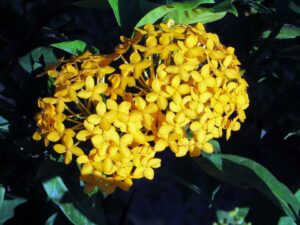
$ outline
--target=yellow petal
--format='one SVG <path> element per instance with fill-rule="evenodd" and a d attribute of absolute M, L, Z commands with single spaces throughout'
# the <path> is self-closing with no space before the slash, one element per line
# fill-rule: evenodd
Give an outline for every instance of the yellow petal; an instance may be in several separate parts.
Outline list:
<path fill-rule="evenodd" d="M 164 150 L 165 150 L 165 149 L 168 145 L 167 141 L 164 139 L 160 139 L 155 143 L 154 150 L 156 152 L 160 152 Z"/>
<path fill-rule="evenodd" d="M 87 137 L 92 133 L 86 130 L 82 130 L 78 132 L 76 136 L 77 140 L 82 141 L 86 141 Z"/>
<path fill-rule="evenodd" d="M 77 93 L 78 97 L 85 99 L 87 99 L 91 97 L 92 93 L 91 91 L 87 90 L 83 90 L 79 92 L 78 91 L 78 95 Z"/>
<path fill-rule="evenodd" d="M 106 158 L 103 163 L 103 172 L 107 174 L 111 174 L 113 169 L 113 162 L 110 160 L 112 159 Z"/>
<path fill-rule="evenodd" d="M 65 154 L 65 158 L 64 161 L 66 165 L 70 164 L 72 160 L 72 153 L 69 151 L 68 150 Z"/>
<path fill-rule="evenodd" d="M 92 174 L 93 170 L 93 168 L 90 164 L 86 163 L 82 166 L 81 171 L 81 175 L 87 175 Z"/>
<path fill-rule="evenodd" d="M 82 155 L 80 156 L 76 159 L 76 160 L 78 164 L 82 164 L 90 162 L 89 161 L 89 159 L 87 155 Z"/>
<path fill-rule="evenodd" d="M 203 147 L 203 151 L 207 153 L 212 153 L 213 151 L 213 145 L 211 143 L 207 142 L 208 143 L 205 143 Z"/>
<path fill-rule="evenodd" d="M 42 139 L 41 132 L 40 131 L 36 131 L 36 133 L 35 131 L 32 137 L 35 141 L 38 141 Z"/>
<path fill-rule="evenodd" d="M 100 116 L 96 114 L 91 114 L 93 115 L 90 115 L 87 119 L 88 122 L 94 125 L 98 125 L 101 121 L 101 117 Z"/>
<path fill-rule="evenodd" d="M 59 133 L 58 135 L 57 131 L 53 131 L 51 132 L 47 135 L 47 139 L 52 142 L 57 142 L 60 138 Z"/>
<path fill-rule="evenodd" d="M 140 62 L 141 61 L 141 57 L 138 52 L 133 52 L 130 56 L 130 62 L 134 64 Z"/>
<path fill-rule="evenodd" d="M 150 179 L 148 180 L 153 180 L 154 176 L 154 170 L 151 168 L 147 168 L 144 170 L 144 174 L 145 178 Z"/>
<path fill-rule="evenodd" d="M 95 85 L 94 78 L 91 76 L 87 76 L 85 83 L 86 89 L 88 90 L 92 90 L 93 89 Z"/>
<path fill-rule="evenodd" d="M 185 45 L 189 48 L 191 48 L 197 45 L 198 41 L 198 39 L 196 35 L 191 35 L 187 37 L 185 41 Z"/>
<path fill-rule="evenodd" d="M 74 146 L 70 148 L 70 150 L 74 155 L 79 156 L 84 155 L 84 153 L 82 149 L 78 147 L 74 147 Z"/>
<path fill-rule="evenodd" d="M 60 144 L 55 144 L 53 147 L 53 148 L 57 153 L 61 154 L 66 152 L 66 147 L 64 145 Z"/>

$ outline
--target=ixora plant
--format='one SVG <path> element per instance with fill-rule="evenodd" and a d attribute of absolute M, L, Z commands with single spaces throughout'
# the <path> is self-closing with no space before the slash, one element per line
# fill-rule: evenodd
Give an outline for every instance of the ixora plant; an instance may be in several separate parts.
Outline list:
<path fill-rule="evenodd" d="M 217 34 L 209 32 L 205 29 L 204 24 L 222 19 L 228 11 L 237 16 L 237 12 L 230 0 L 221 1 L 209 8 L 198 7 L 202 4 L 213 4 L 213 0 L 196 0 L 177 2 L 167 1 L 169 4 L 154 7 L 136 23 L 133 35 L 129 38 L 121 36 L 121 43 L 115 47 L 111 54 L 96 54 L 83 48 L 79 55 L 75 50 L 72 57 L 59 59 L 55 67 L 46 70 L 53 91 L 47 96 L 37 99 L 40 110 L 35 117 L 37 128 L 33 135 L 34 140 L 43 142 L 48 151 L 47 156 L 60 156 L 54 159 L 67 165 L 76 165 L 80 171 L 79 179 L 75 176 L 76 180 L 88 195 L 82 194 L 87 200 L 98 194 L 113 194 L 118 189 L 126 191 L 130 190 L 136 179 L 154 179 L 155 173 L 164 162 L 161 151 L 170 151 L 177 157 L 189 156 L 207 174 L 222 181 L 244 188 L 255 188 L 276 204 L 287 215 L 281 219 L 293 223 L 299 222 L 300 203 L 297 199 L 299 192 L 295 195 L 283 184 L 276 179 L 267 169 L 252 160 L 237 155 L 223 154 L 217 140 L 221 138 L 229 139 L 233 131 L 238 131 L 246 118 L 245 110 L 249 107 L 248 84 L 243 75 L 242 65 L 235 54 L 235 48 L 223 45 Z M 69 190 L 60 175 L 55 174 L 54 178 L 42 182 L 49 197 L 57 204 L 70 221 L 76 224 L 94 224 L 85 213 L 84 208 L 93 209 L 94 205 L 76 208 L 84 201 L 72 205 L 66 201 Z M 219 220 L 218 224 L 243 224 L 248 212 L 247 208 L 238 208 L 233 211 L 216 213 Z M 120 14 L 121 6 L 125 1 L 109 0 L 119 26 L 127 27 L 128 21 Z M 50 45 L 60 49 L 66 42 Z M 97 208 L 91 214 L 95 215 L 99 212 Z M 100 217 L 98 224 L 105 224 Z M 272 30 L 269 38 L 275 37 Z"/>
<path fill-rule="evenodd" d="M 57 154 L 63 154 L 65 164 L 70 164 L 74 155 L 81 169 L 80 179 L 85 182 L 85 190 L 90 193 L 96 186 L 106 193 L 112 193 L 116 187 L 127 190 L 131 187 L 134 179 L 146 178 L 152 181 L 155 169 L 161 166 L 161 160 L 155 153 L 170 149 L 178 158 L 188 154 L 192 157 L 198 157 L 202 151 L 209 153 L 213 153 L 213 145 L 209 142 L 225 134 L 228 140 L 232 131 L 237 131 L 246 117 L 244 111 L 249 105 L 247 90 L 247 82 L 243 79 L 239 61 L 235 55 L 233 47 L 227 47 L 221 44 L 217 35 L 205 31 L 203 24 L 189 25 L 176 24 L 170 21 L 156 25 L 149 24 L 137 29 L 132 39 L 121 37 L 123 43 L 116 47 L 112 55 L 96 55 L 86 52 L 82 55 L 63 62 L 61 66 L 55 70 L 49 70 L 48 75 L 54 78 L 55 91 L 54 96 L 38 99 L 38 105 L 42 110 L 35 116 L 39 130 L 34 133 L 33 137 L 36 141 L 43 139 L 46 147 L 50 142 Z"/>

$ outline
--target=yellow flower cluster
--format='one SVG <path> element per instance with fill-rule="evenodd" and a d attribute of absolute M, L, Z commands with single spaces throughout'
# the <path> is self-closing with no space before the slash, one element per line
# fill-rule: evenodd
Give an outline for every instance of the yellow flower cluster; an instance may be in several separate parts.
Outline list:
<path fill-rule="evenodd" d="M 86 183 L 85 190 L 91 192 L 96 186 L 107 193 L 111 193 L 118 187 L 127 191 L 132 185 L 132 180 L 141 178 L 154 179 L 154 169 L 160 167 L 161 159 L 156 157 L 156 153 L 170 148 L 178 158 L 188 154 L 193 157 L 199 156 L 201 151 L 212 153 L 213 147 L 209 140 L 221 137 L 225 129 L 227 140 L 233 131 L 237 131 L 246 117 L 244 111 L 248 106 L 247 83 L 242 77 L 239 67 L 240 63 L 234 53 L 234 48 L 222 46 L 216 34 L 206 32 L 202 24 L 192 26 L 161 23 L 160 25 L 147 25 L 142 29 L 136 29 L 136 35 L 131 39 L 121 37 L 122 44 L 116 47 L 112 55 L 93 55 L 87 52 L 66 62 L 56 70 L 49 70 L 48 75 L 54 78 L 55 91 L 54 96 L 39 99 L 38 105 L 42 110 L 35 116 L 39 130 L 32 136 L 36 140 L 44 139 L 45 146 L 53 142 L 53 149 L 60 154 L 64 154 L 65 164 L 70 164 L 74 155 L 81 169 L 81 179 Z"/>

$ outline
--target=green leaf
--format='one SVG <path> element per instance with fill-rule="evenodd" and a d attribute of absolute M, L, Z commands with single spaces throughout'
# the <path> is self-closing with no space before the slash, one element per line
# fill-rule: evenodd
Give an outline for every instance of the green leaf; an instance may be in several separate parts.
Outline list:
<path fill-rule="evenodd" d="M 174 20 L 176 23 L 189 24 L 195 23 L 199 22 L 204 24 L 216 21 L 222 18 L 226 15 L 226 12 L 219 12 L 215 13 L 213 9 L 201 8 L 193 8 L 195 9 L 185 10 L 174 10 L 169 13 L 165 16 L 163 20 L 166 21 L 170 19 Z"/>
<path fill-rule="evenodd" d="M 221 170 L 217 164 L 213 161 L 208 158 L 199 158 L 195 159 L 197 163 L 205 172 L 214 177 L 222 181 L 238 186 L 242 188 L 255 188 L 270 199 L 277 205 L 282 208 L 284 212 L 295 220 L 298 219 L 298 215 L 300 208 L 300 204 L 293 194 L 285 185 L 280 182 L 265 168 L 252 160 L 243 157 L 232 155 L 222 154 L 222 168 Z"/>
<path fill-rule="evenodd" d="M 73 190 L 73 186 L 72 189 L 68 189 L 61 177 L 57 176 L 50 179 L 44 182 L 43 181 L 43 186 L 47 194 L 52 201 L 58 205 L 61 210 L 72 223 L 76 225 L 87 225 L 85 224 L 94 225 L 106 225 L 106 223 L 100 200 L 100 196 L 90 197 L 89 196 L 79 192 L 78 193 Z"/>
<path fill-rule="evenodd" d="M 9 121 L 4 118 L 5 117 L 0 116 L 0 132 L 3 133 L 8 133 L 9 131 Z"/>
<path fill-rule="evenodd" d="M 141 19 L 139 21 L 135 26 L 136 27 L 140 27 L 146 24 L 152 24 L 156 22 L 156 21 L 160 19 L 168 13 L 174 10 L 175 8 L 174 6 L 170 5 L 162 5 L 164 6 L 160 6 L 154 9 L 149 12 Z"/>
<path fill-rule="evenodd" d="M 282 217 L 281 217 L 278 223 L 278 225 L 296 225 L 296 224 L 293 219 L 293 218 L 286 216 Z"/>
<path fill-rule="evenodd" d="M 43 66 L 43 64 L 45 64 L 52 63 L 57 61 L 56 57 L 53 52 L 53 49 L 49 47 L 39 47 L 33 50 L 29 53 L 21 57 L 18 61 L 22 68 L 29 73 Z"/>
<path fill-rule="evenodd" d="M 56 48 L 57 48 L 69 53 L 77 56 L 85 51 L 87 44 L 84 42 L 80 40 L 73 40 L 75 41 L 71 41 L 56 43 L 49 45 Z"/>
<path fill-rule="evenodd" d="M 146 24 L 152 24 L 156 22 L 158 20 L 162 18 L 167 14 L 171 13 L 173 10 L 174 14 L 178 14 L 176 13 L 184 14 L 187 10 L 191 10 L 198 6 L 202 4 L 209 3 L 214 3 L 214 1 L 212 0 L 196 0 L 192 1 L 189 1 L 181 3 L 176 3 L 164 5 L 158 7 L 154 9 L 149 12 L 141 19 L 139 21 L 135 26 L 136 27 L 140 27 Z M 175 20 L 175 22 L 180 22 L 176 20 Z M 172 19 L 172 17 L 169 18 Z"/>
<path fill-rule="evenodd" d="M 116 19 L 119 26 L 121 26 L 120 10 L 119 9 L 119 0 L 108 0 L 109 3 L 114 13 Z"/>
<path fill-rule="evenodd" d="M 0 186 L 0 210 L 4 200 L 5 188 L 4 187 Z"/>
<path fill-rule="evenodd" d="M 247 215 L 249 211 L 249 208 L 235 208 L 235 209 L 231 211 L 217 210 L 216 212 L 216 216 L 219 222 L 220 221 L 226 221 L 226 224 L 239 225 L 237 224 L 246 225 L 246 223 L 244 220 Z"/>
<path fill-rule="evenodd" d="M 236 16 L 237 17 L 238 17 L 238 13 L 236 8 L 233 6 L 232 1 L 233 0 L 226 0 L 222 2 L 221 2 L 215 6 L 213 8 L 215 12 L 229 12 Z"/>
<path fill-rule="evenodd" d="M 277 36 L 275 37 L 278 39 L 292 39 L 297 37 L 300 36 L 300 28 L 296 26 L 289 24 L 285 24 L 281 29 Z M 270 34 L 271 32 L 272 31 L 268 30 L 264 32 L 263 32 L 262 36 L 263 38 L 267 38 Z"/>
<path fill-rule="evenodd" d="M 57 215 L 57 213 L 52 214 L 50 217 L 49 217 L 45 223 L 45 225 L 54 225 Z"/>
<path fill-rule="evenodd" d="M 0 209 L 0 224 L 2 224 L 6 221 L 13 217 L 14 215 L 14 211 L 17 206 L 27 201 L 25 200 L 27 199 L 19 198 L 13 198 L 15 199 L 11 199 L 3 200 Z"/>
<path fill-rule="evenodd" d="M 180 3 L 175 3 L 171 4 L 177 9 L 175 10 L 186 10 L 193 9 L 202 4 L 210 4 L 214 3 L 214 0 L 191 0 L 193 1 L 188 1 Z"/>
<path fill-rule="evenodd" d="M 284 138 L 284 140 L 286 140 L 290 137 L 295 135 L 300 136 L 300 130 L 293 132 L 289 132 Z"/>
<path fill-rule="evenodd" d="M 300 14 L 300 5 L 296 4 L 294 1 L 290 1 L 289 6 L 289 8 L 293 11 L 298 14 Z"/>

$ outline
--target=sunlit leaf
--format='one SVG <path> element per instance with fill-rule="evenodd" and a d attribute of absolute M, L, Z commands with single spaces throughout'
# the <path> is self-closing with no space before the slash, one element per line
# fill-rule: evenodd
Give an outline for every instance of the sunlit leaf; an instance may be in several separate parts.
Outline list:
<path fill-rule="evenodd" d="M 169 13 L 165 16 L 163 20 L 166 21 L 170 19 L 174 20 L 177 23 L 190 24 L 200 22 L 198 23 L 203 23 L 203 24 L 216 21 L 222 18 L 226 15 L 226 12 L 220 12 L 216 13 L 213 9 L 201 8 L 194 8 L 194 9 L 179 11 L 175 11 L 175 10 Z"/>
<path fill-rule="evenodd" d="M 135 26 L 136 27 L 140 27 L 146 24 L 151 24 L 155 23 L 155 22 L 163 17 L 163 16 L 172 11 L 176 8 L 175 7 L 171 5 L 162 5 L 164 6 L 160 6 L 154 9 L 145 15 Z"/>
<path fill-rule="evenodd" d="M 202 4 L 209 3 L 214 3 L 214 1 L 212 0 L 193 0 L 195 1 L 191 1 L 180 3 L 176 3 L 164 5 L 158 7 L 152 10 L 145 15 L 136 25 L 137 28 L 146 24 L 152 24 L 156 22 L 158 20 L 162 18 L 166 15 L 172 12 L 175 12 L 172 14 L 184 14 L 186 11 L 191 10 L 198 6 Z M 169 19 L 173 19 L 171 15 Z M 174 19 L 176 21 L 174 22 L 180 22 Z"/>
<path fill-rule="evenodd" d="M 69 53 L 77 56 L 85 51 L 87 44 L 84 42 L 80 40 L 73 40 L 75 41 L 71 41 L 56 43 L 49 45 L 56 48 L 57 48 Z"/>
<path fill-rule="evenodd" d="M 119 7 L 119 0 L 108 0 L 109 3 L 114 13 L 116 19 L 119 26 L 121 26 L 120 12 Z"/>
<path fill-rule="evenodd" d="M 233 155 L 222 154 L 222 170 L 213 161 L 208 158 L 199 158 L 195 159 L 198 164 L 205 172 L 214 177 L 228 183 L 238 186 L 242 188 L 255 188 L 263 194 L 269 198 L 277 205 L 282 208 L 284 212 L 295 220 L 296 219 L 300 209 L 300 204 L 291 191 L 283 184 L 279 181 L 265 168 L 261 165 L 257 163 L 252 160 L 239 156 Z"/>
<path fill-rule="evenodd" d="M 102 210 L 101 204 L 99 204 L 101 199 L 99 196 L 93 198 L 86 195 L 82 193 L 74 193 L 73 189 L 68 189 L 61 177 L 57 176 L 50 179 L 44 182 L 43 181 L 43 186 L 46 192 L 49 197 L 54 203 L 58 205 L 58 206 L 65 215 L 73 224 L 80 225 L 87 225 L 85 224 L 94 225 L 106 225 L 104 214 Z"/>

